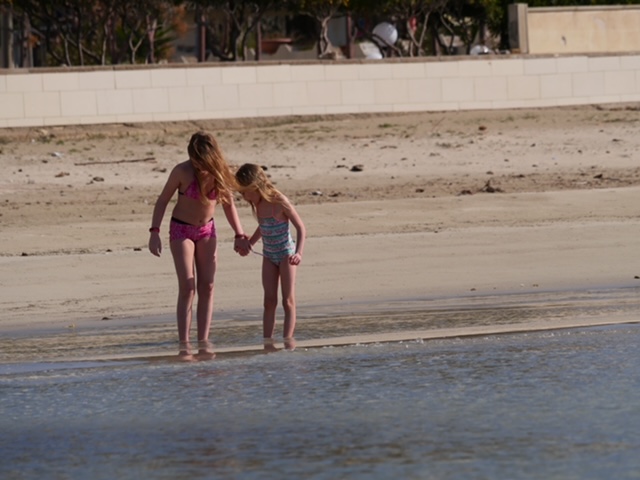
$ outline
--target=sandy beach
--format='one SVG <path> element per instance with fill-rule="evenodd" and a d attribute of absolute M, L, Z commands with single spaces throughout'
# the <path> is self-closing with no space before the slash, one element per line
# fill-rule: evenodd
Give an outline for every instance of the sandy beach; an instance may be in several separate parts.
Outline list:
<path fill-rule="evenodd" d="M 186 159 L 188 137 L 199 128 L 215 133 L 231 164 L 262 163 L 278 187 L 294 201 L 308 229 L 308 241 L 298 279 L 299 332 L 303 332 L 306 318 L 328 312 L 349 311 L 377 303 L 422 300 L 449 305 L 462 298 L 479 298 L 508 293 L 536 294 L 561 290 L 615 287 L 640 287 L 638 254 L 640 189 L 640 119 L 636 105 L 618 105 L 499 111 L 450 112 L 217 122 L 88 126 L 0 130 L 0 326 L 1 330 L 79 326 L 92 322 L 135 321 L 149 316 L 172 316 L 177 286 L 167 242 L 168 213 L 161 229 L 166 249 L 159 260 L 146 250 L 152 207 L 172 165 Z M 216 213 L 220 245 L 214 318 L 227 319 L 260 310 L 260 257 L 239 258 L 232 250 L 232 232 L 219 208 Z M 246 203 L 237 202 L 245 230 L 252 231 L 256 224 Z"/>

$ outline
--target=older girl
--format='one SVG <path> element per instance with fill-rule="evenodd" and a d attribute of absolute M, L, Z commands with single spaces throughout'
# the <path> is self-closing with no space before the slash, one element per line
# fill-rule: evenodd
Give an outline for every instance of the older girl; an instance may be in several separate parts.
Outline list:
<path fill-rule="evenodd" d="M 177 190 L 178 198 L 173 210 L 169 227 L 169 240 L 178 280 L 177 322 L 181 356 L 191 357 L 189 337 L 192 315 L 192 304 L 197 291 L 197 336 L 199 353 L 213 356 L 212 347 L 208 341 L 213 311 L 214 286 L 217 252 L 217 233 L 214 218 L 215 205 L 221 203 L 228 222 L 235 233 L 234 249 L 244 256 L 249 253 L 248 245 L 234 204 L 232 192 L 234 177 L 215 138 L 210 134 L 203 132 L 193 134 L 188 145 L 189 160 L 180 163 L 173 168 L 155 204 L 150 230 L 149 249 L 153 255 L 160 256 L 162 249 L 160 228 L 166 207 Z"/>

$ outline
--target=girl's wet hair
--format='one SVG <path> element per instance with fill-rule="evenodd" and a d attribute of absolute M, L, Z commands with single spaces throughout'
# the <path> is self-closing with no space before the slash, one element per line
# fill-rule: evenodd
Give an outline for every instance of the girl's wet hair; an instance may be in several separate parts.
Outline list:
<path fill-rule="evenodd" d="M 229 203 L 231 196 L 235 180 L 223 154 L 214 136 L 204 131 L 198 131 L 192 135 L 187 148 L 190 159 L 195 171 L 196 177 L 199 186 L 201 202 L 205 203 L 208 202 L 206 194 L 203 190 L 203 186 L 207 186 L 209 191 L 212 188 L 216 191 L 219 202 L 224 204 Z M 214 181 L 212 186 L 208 176 L 213 177 Z"/>

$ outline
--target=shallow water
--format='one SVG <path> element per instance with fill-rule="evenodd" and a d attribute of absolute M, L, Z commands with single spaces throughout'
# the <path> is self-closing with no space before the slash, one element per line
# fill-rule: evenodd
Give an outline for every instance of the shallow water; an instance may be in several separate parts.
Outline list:
<path fill-rule="evenodd" d="M 434 340 L 299 349 L 268 354 L 221 355 L 213 361 L 186 363 L 147 359 L 96 361 L 81 358 L 58 360 L 55 353 L 37 361 L 9 362 L 0 365 L 0 478 L 126 479 L 131 478 L 381 478 L 567 479 L 640 478 L 640 352 L 640 324 L 622 324 L 612 326 Z M 113 330 L 98 351 L 113 353 L 119 335 Z M 25 338 L 13 338 L 14 355 Z M 146 352 L 149 346 L 127 348 Z"/>

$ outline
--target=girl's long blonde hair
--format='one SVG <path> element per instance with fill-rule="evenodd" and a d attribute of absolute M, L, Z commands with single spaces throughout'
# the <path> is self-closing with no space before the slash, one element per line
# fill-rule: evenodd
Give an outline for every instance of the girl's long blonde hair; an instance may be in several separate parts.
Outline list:
<path fill-rule="evenodd" d="M 194 168 L 199 188 L 200 199 L 203 204 L 208 203 L 207 193 L 213 189 L 216 191 L 217 200 L 222 204 L 229 204 L 231 201 L 233 188 L 235 184 L 235 180 L 230 168 L 218 144 L 213 135 L 202 131 L 198 131 L 192 135 L 188 147 L 188 152 L 191 163 Z"/>
<path fill-rule="evenodd" d="M 262 167 L 255 164 L 247 163 L 238 168 L 235 175 L 236 187 L 239 192 L 254 190 L 258 191 L 261 197 L 267 201 L 273 203 L 284 204 L 286 200 L 284 196 L 271 182 L 265 173 Z M 251 207 L 254 213 L 256 213 L 255 206 L 252 202 Z"/>

